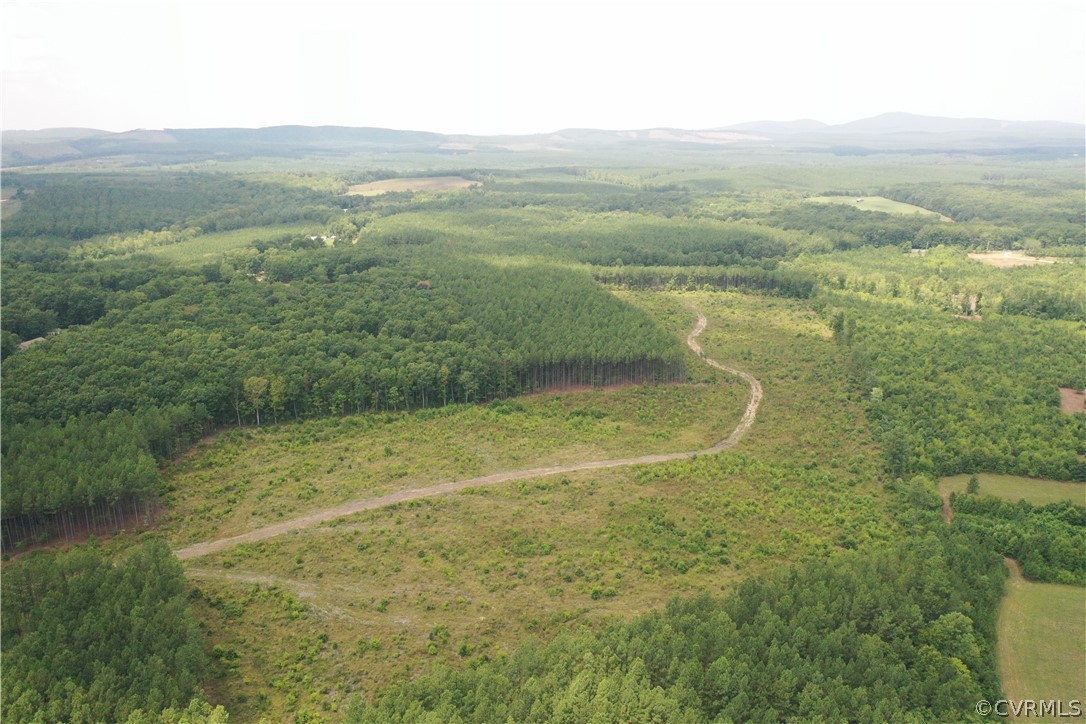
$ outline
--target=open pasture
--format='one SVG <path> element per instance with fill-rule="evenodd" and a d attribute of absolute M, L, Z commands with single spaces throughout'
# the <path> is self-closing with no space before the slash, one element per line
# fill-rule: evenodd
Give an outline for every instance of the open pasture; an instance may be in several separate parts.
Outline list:
<path fill-rule="evenodd" d="M 14 198 L 16 191 L 14 187 L 10 186 L 0 190 L 0 217 L 7 218 L 16 213 L 22 205 L 22 200 Z"/>
<path fill-rule="evenodd" d="M 461 176 L 438 176 L 434 177 L 416 177 L 389 179 L 350 186 L 347 195 L 374 196 L 392 192 L 417 191 L 435 191 L 458 190 L 480 185 L 480 182 L 467 179 Z"/>

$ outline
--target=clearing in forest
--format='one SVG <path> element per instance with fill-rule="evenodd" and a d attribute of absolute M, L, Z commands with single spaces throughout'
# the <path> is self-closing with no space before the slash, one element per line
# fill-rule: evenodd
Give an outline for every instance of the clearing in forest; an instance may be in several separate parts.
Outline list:
<path fill-rule="evenodd" d="M 369 510 L 184 561 L 186 574 L 199 589 L 194 605 L 227 671 L 210 694 L 241 721 L 288 719 L 304 701 L 339 715 L 357 693 L 365 696 L 438 663 L 460 667 L 509 653 L 530 635 L 547 641 L 559 631 L 583 625 L 597 627 L 665 605 L 673 596 L 726 590 L 737 581 L 785 563 L 886 538 L 890 527 L 875 469 L 875 453 L 823 320 L 801 302 L 736 294 L 623 292 L 622 298 L 644 308 L 679 339 L 690 334 L 691 308 L 704 308 L 710 324 L 696 340 L 708 356 L 765 380 L 766 390 L 754 427 L 736 451 L 654 464 L 547 475 Z M 632 443 L 631 453 L 694 449 L 724 438 L 735 428 L 752 394 L 747 383 L 704 364 L 689 365 L 694 384 L 547 395 L 423 414 L 376 416 L 366 430 L 347 428 L 370 420 L 363 416 L 233 432 L 239 438 L 195 452 L 181 477 L 171 478 L 188 513 L 180 526 L 167 532 L 175 543 L 189 542 L 193 525 L 220 536 L 244 519 L 288 517 L 292 507 L 313 506 L 331 490 L 310 494 L 306 481 L 323 485 L 345 470 L 380 487 L 383 466 L 411 465 L 408 455 L 430 468 L 447 460 L 499 470 L 570 459 L 608 459 Z M 245 462 L 252 457 L 277 457 L 260 470 Z M 587 438 L 600 456 L 577 449 Z M 315 460 L 308 454 L 321 446 L 329 453 Z M 215 517 L 232 504 L 236 509 L 220 521 Z M 568 447 L 567 430 L 580 443 Z M 397 481 L 407 488 L 411 474 Z"/>
<path fill-rule="evenodd" d="M 940 219 L 946 222 L 954 221 L 948 217 L 925 208 L 906 203 L 896 201 L 879 196 L 864 196 L 860 197 L 846 196 L 820 196 L 807 198 L 807 202 L 818 203 L 826 203 L 848 205 L 862 210 L 882 212 L 895 215 L 914 215 L 929 216 Z"/>
<path fill-rule="evenodd" d="M 972 253 L 968 254 L 969 258 L 976 260 L 989 265 L 1004 268 L 1022 266 L 1031 266 L 1057 263 L 1054 259 L 1031 256 L 1020 252 L 1008 251 L 990 251 L 992 252 Z"/>
<path fill-rule="evenodd" d="M 1086 609 L 1086 588 L 1068 585 L 1031 582 L 1023 578 L 1015 561 L 1007 559 L 1010 576 L 999 614 L 997 628 L 997 651 L 999 671 L 1004 691 L 1009 700 L 1055 700 L 1064 702 L 1065 708 L 1073 699 L 1081 700 L 1086 687 Z"/>
<path fill-rule="evenodd" d="M 375 196 L 390 192 L 456 190 L 481 185 L 479 181 L 474 181 L 458 176 L 441 176 L 437 177 L 416 177 L 389 179 L 350 186 L 347 195 Z"/>
<path fill-rule="evenodd" d="M 10 187 L 0 192 L 0 216 L 7 218 L 17 212 L 22 204 L 22 200 L 13 198 L 16 192 L 16 188 Z"/>
<path fill-rule="evenodd" d="M 1045 505 L 1069 500 L 1079 505 L 1086 505 L 1086 484 L 1081 483 L 1056 481 L 1001 474 L 979 473 L 979 495 L 989 495 L 1012 501 L 1023 500 L 1035 505 Z M 965 493 L 970 475 L 962 474 L 941 478 L 938 488 L 941 495 L 947 499 L 951 493 Z"/>
<path fill-rule="evenodd" d="M 376 413 L 227 432 L 202 445 L 173 467 L 169 479 L 172 488 L 170 511 L 161 521 L 180 544 L 235 535 L 343 503 L 506 472 L 558 466 L 707 448 L 727 436 L 737 424 L 749 390 L 742 381 L 725 378 L 715 385 L 637 385 L 608 392 L 560 392 L 499 402 L 390 414 Z"/>
<path fill-rule="evenodd" d="M 1061 411 L 1068 414 L 1086 413 L 1086 390 L 1077 390 L 1069 388 L 1060 388 L 1061 398 Z"/>
<path fill-rule="evenodd" d="M 181 263 L 200 263 L 219 260 L 224 251 L 249 246 L 257 241 L 271 240 L 288 236 L 298 236 L 309 235 L 321 229 L 323 225 L 310 222 L 251 227 L 220 232 L 205 233 L 183 241 L 165 246 L 148 248 L 146 252 Z"/>

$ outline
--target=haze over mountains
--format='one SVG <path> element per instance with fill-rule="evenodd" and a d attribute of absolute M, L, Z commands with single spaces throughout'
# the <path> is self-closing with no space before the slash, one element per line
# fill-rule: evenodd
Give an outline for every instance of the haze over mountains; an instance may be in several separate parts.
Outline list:
<path fill-rule="evenodd" d="M 476 136 L 362 127 L 284 125 L 256 129 L 234 128 L 135 130 L 120 133 L 80 128 L 3 131 L 2 164 L 7 167 L 112 159 L 126 165 L 163 164 L 260 156 L 283 157 L 405 152 L 447 154 L 633 150 L 640 147 L 667 150 L 732 147 L 749 150 L 771 147 L 777 150 L 829 152 L 841 155 L 948 152 L 1027 155 L 1047 158 L 1082 154 L 1086 125 L 1051 121 L 1007 121 L 977 118 L 948 118 L 899 113 L 890 113 L 832 126 L 813 119 L 786 121 L 758 121 L 705 130 L 662 128 L 631 130 L 565 129 L 551 133 L 513 136 Z"/>

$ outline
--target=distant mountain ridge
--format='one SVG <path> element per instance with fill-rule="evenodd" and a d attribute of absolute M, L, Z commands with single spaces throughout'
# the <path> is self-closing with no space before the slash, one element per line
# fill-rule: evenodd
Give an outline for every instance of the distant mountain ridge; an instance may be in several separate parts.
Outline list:
<path fill-rule="evenodd" d="M 945 133 L 975 134 L 998 133 L 1017 133 L 1050 134 L 1086 132 L 1086 125 L 1052 121 L 1010 121 L 980 118 L 955 118 L 928 116 L 899 112 L 891 112 L 872 117 L 836 125 L 826 126 L 819 130 L 829 133 L 895 134 L 908 133 L 940 134 Z"/>
<path fill-rule="evenodd" d="M 542 134 L 486 136 L 461 135 L 370 127 L 282 125 L 262 128 L 138 129 L 119 133 L 81 128 L 3 131 L 0 163 L 5 168 L 110 159 L 121 165 L 164 164 L 201 161 L 214 158 L 299 157 L 310 155 L 344 155 L 363 152 L 445 154 L 631 150 L 642 148 L 686 150 L 735 147 L 749 149 L 773 144 L 774 148 L 852 153 L 970 151 L 988 153 L 1029 153 L 1052 156 L 1082 153 L 1086 125 L 1051 121 L 1006 121 L 978 118 L 946 118 L 895 112 L 835 125 L 811 119 L 784 121 L 756 121 L 703 130 L 668 128 L 617 130 L 570 128 Z"/>

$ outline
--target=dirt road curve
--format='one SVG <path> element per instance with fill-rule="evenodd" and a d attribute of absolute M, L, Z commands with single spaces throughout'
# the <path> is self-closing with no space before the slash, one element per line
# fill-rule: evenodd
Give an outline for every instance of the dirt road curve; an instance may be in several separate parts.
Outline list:
<path fill-rule="evenodd" d="M 696 339 L 704 330 L 707 324 L 707 318 L 699 312 L 697 323 L 687 338 L 687 344 L 705 362 L 711 366 L 744 379 L 751 388 L 751 396 L 741 421 L 727 438 L 706 449 L 694 451 L 651 455 L 614 460 L 594 461 L 497 473 L 470 479 L 445 483 L 423 488 L 406 490 L 378 497 L 352 501 L 231 537 L 195 544 L 175 551 L 175 555 L 182 560 L 194 558 L 218 552 L 238 544 L 255 542 L 291 531 L 315 526 L 322 523 L 359 512 L 384 507 L 395 503 L 443 495 L 465 489 L 494 485 L 511 481 L 581 471 L 657 463 L 690 458 L 698 455 L 716 453 L 733 447 L 752 426 L 763 395 L 762 388 L 757 379 L 745 372 L 725 366 L 705 356 Z"/>

